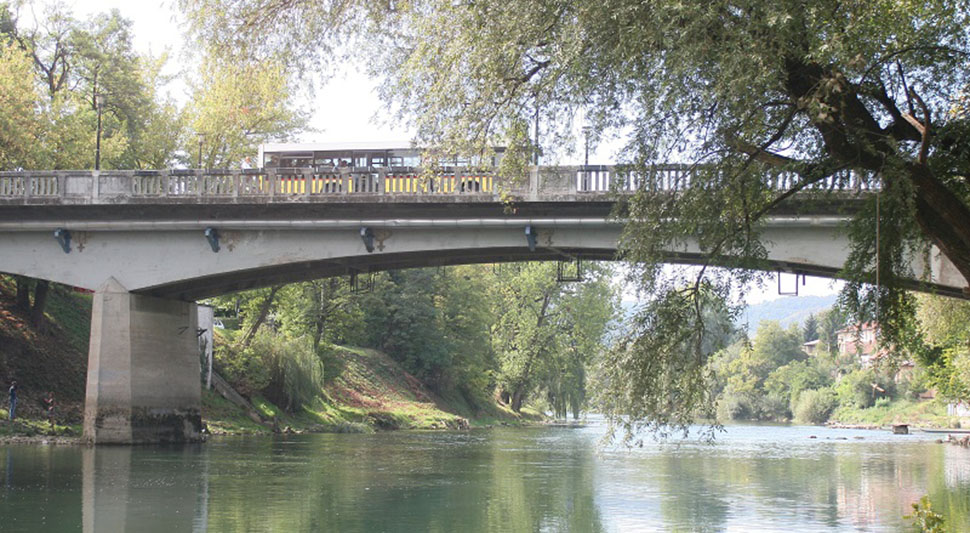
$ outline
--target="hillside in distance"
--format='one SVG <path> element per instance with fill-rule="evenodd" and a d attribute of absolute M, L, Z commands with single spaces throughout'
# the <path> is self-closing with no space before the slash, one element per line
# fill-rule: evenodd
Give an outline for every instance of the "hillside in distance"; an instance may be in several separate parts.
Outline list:
<path fill-rule="evenodd" d="M 788 296 L 748 306 L 744 312 L 738 317 L 737 326 L 742 329 L 747 329 L 749 335 L 754 335 L 760 322 L 767 320 L 774 320 L 779 322 L 782 327 L 786 328 L 793 324 L 802 324 L 811 313 L 816 315 L 834 305 L 837 299 L 837 294 L 825 296 Z"/>

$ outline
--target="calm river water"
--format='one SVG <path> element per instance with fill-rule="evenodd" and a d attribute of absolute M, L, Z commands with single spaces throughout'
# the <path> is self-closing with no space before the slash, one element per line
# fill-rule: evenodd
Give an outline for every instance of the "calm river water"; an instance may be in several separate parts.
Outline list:
<path fill-rule="evenodd" d="M 930 435 L 895 436 L 888 433 L 791 426 L 732 426 L 711 445 L 694 441 L 662 446 L 647 440 L 642 448 L 604 448 L 598 443 L 604 427 L 595 424 L 584 428 L 501 428 L 463 432 L 397 432 L 368 435 L 330 434 L 282 437 L 216 438 L 203 445 L 184 447 L 80 447 L 0 446 L 0 531 L 194 531 L 475 532 L 804 531 L 899 531 L 911 503 L 929 492 L 935 507 L 954 518 L 953 531 L 970 531 L 970 450 L 935 443 Z"/>

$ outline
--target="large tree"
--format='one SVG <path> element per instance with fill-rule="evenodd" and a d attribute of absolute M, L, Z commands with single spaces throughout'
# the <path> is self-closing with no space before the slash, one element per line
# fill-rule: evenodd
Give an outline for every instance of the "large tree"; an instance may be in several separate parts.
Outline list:
<path fill-rule="evenodd" d="M 602 4 L 574 0 L 361 2 L 320 2 L 208 0 L 181 3 L 199 33 L 233 51 L 244 50 L 258 56 L 279 53 L 294 64 L 308 64 L 333 47 L 332 35 L 350 32 L 372 57 L 368 64 L 384 77 L 384 95 L 416 125 L 421 142 L 485 146 L 492 143 L 529 144 L 522 131 L 538 117 L 544 140 L 568 132 L 573 116 L 583 115 L 592 132 L 618 131 L 628 139 L 623 157 L 631 170 L 645 172 L 651 164 L 673 161 L 694 165 L 690 179 L 679 182 L 677 195 L 656 195 L 645 188 L 632 198 L 623 214 L 629 220 L 622 244 L 637 283 L 657 302 L 637 333 L 648 338 L 674 338 L 686 349 L 643 351 L 656 343 L 635 341 L 610 378 L 616 415 L 630 414 L 633 430 L 640 421 L 683 426 L 709 397 L 698 393 L 706 360 L 702 308 L 712 295 L 728 299 L 756 277 L 749 268 L 765 266 L 766 249 L 760 234 L 760 221 L 799 195 L 845 194 L 828 191 L 859 183 L 880 193 L 862 196 L 848 231 L 853 244 L 843 275 L 851 281 L 846 299 L 863 314 L 877 314 L 890 341 L 903 343 L 902 332 L 912 332 L 913 299 L 899 287 L 913 255 L 934 244 L 970 279 L 970 187 L 970 118 L 966 105 L 969 3 L 962 0 L 833 0 L 653 1 L 609 0 Z M 662 269 L 667 250 L 694 236 L 707 256 L 731 269 L 710 277 L 711 269 Z M 659 358 L 670 373 L 640 373 Z M 291 31 L 294 21 L 326 31 Z"/>

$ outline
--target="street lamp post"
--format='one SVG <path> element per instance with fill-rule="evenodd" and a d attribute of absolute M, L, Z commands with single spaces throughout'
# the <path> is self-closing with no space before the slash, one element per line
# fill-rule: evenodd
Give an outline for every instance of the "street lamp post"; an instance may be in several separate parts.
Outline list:
<path fill-rule="evenodd" d="M 95 93 L 95 104 L 97 115 L 96 151 L 95 156 L 95 170 L 100 170 L 101 148 L 102 122 L 103 95 Z"/>
<path fill-rule="evenodd" d="M 201 169 L 202 167 L 202 162 L 203 146 L 204 138 L 206 134 L 201 132 L 197 132 L 196 134 L 199 140 L 198 163 L 198 168 Z"/>

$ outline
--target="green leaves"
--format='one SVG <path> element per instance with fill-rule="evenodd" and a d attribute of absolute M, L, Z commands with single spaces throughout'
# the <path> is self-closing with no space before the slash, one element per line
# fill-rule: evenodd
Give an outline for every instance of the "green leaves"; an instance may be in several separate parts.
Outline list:
<path fill-rule="evenodd" d="M 15 167 L 55 169 L 88 169 L 94 167 L 100 115 L 101 168 L 163 168 L 174 163 L 177 144 L 182 135 L 179 113 L 173 104 L 159 96 L 164 80 L 158 73 L 164 60 L 139 56 L 133 48 L 130 22 L 114 11 L 79 21 L 62 7 L 47 9 L 34 27 L 19 24 L 17 14 L 2 6 L 6 23 L 3 30 L 17 51 L 30 59 L 33 73 L 22 72 L 18 79 L 6 78 L 0 81 L 7 89 L 0 89 L 1 94 L 19 85 L 33 85 L 17 89 L 22 101 L 11 102 L 8 111 L 22 114 L 18 119 L 24 134 L 31 137 L 30 153 L 18 158 Z"/>
<path fill-rule="evenodd" d="M 187 123 L 196 136 L 186 138 L 183 147 L 193 166 L 200 164 L 205 168 L 236 168 L 248 161 L 251 166 L 261 166 L 262 162 L 253 160 L 260 143 L 287 138 L 300 132 L 306 125 L 307 115 L 294 109 L 295 94 L 291 79 L 283 65 L 272 63 L 235 63 L 223 61 L 213 57 L 206 57 L 203 62 L 197 79 L 193 84 L 192 99 L 186 110 Z"/>

